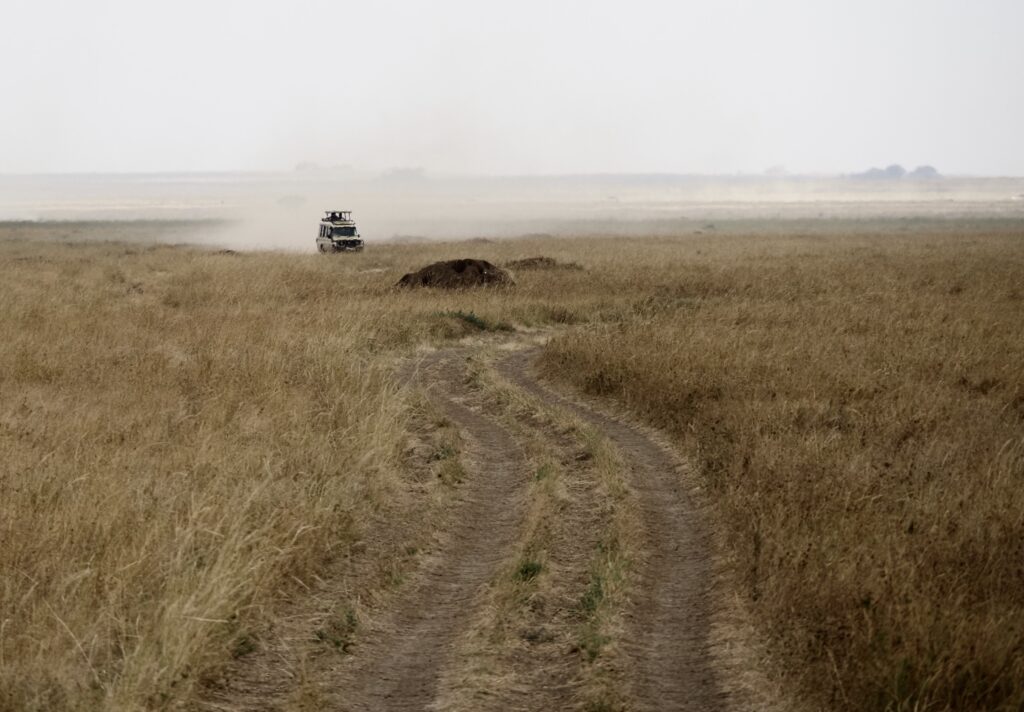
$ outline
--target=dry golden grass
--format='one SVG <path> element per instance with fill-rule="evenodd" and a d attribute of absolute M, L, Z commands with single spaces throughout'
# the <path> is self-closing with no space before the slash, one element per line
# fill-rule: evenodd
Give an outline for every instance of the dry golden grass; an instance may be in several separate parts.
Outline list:
<path fill-rule="evenodd" d="M 546 370 L 596 394 L 614 396 L 651 422 L 669 430 L 695 454 L 745 599 L 774 651 L 811 699 L 828 708 L 867 710 L 1022 709 L 1024 703 L 1024 261 L 1024 232 L 862 239 L 776 252 L 781 245 L 744 243 L 762 255 L 718 259 L 719 245 L 701 260 L 681 258 L 643 279 L 634 318 L 558 336 L 545 353 Z"/>
<path fill-rule="evenodd" d="M 841 225 L 792 237 L 775 224 L 758 233 L 616 241 L 591 239 L 376 247 L 342 258 L 265 254 L 221 255 L 199 249 L 6 240 L 0 248 L 0 709 L 161 708 L 187 700 L 205 676 L 231 658 L 281 601 L 372 525 L 371 512 L 412 492 L 399 457 L 408 429 L 408 399 L 392 374 L 392 359 L 417 344 L 469 335 L 506 322 L 521 328 L 570 325 L 548 348 L 546 368 L 594 393 L 614 396 L 648 420 L 673 432 L 696 458 L 742 593 L 780 665 L 813 701 L 848 709 L 1018 709 L 1024 702 L 1024 375 L 1024 228 L 1010 222 Z M 403 272 L 437 259 L 470 256 L 499 262 L 538 254 L 581 264 L 587 269 L 517 273 L 515 289 L 472 293 L 398 292 L 390 287 Z M 132 239 L 132 227 L 82 225 L 74 236 Z"/>
<path fill-rule="evenodd" d="M 425 260 L 458 254 L 463 246 L 412 248 L 333 259 L 316 256 L 224 255 L 204 250 L 97 242 L 100 237 L 132 239 L 136 226 L 81 225 L 57 231 L 88 243 L 11 239 L 0 243 L 0 612 L 0 708 L 14 710 L 162 707 L 186 699 L 221 662 L 244 651 L 272 608 L 360 535 L 376 507 L 411 490 L 396 466 L 406 435 L 406 402 L 392 372 L 391 355 L 420 342 L 477 333 L 479 326 L 456 315 L 473 311 L 487 319 L 532 324 L 575 318 L 545 295 L 514 299 L 507 293 L 425 295 L 392 290 L 396 277 Z"/>
<path fill-rule="evenodd" d="M 165 699 L 186 697 L 197 676 L 230 653 L 263 607 L 295 576 L 307 577 L 366 520 L 361 508 L 400 485 L 393 465 L 404 416 L 385 364 L 367 357 L 368 317 L 358 305 L 332 313 L 303 304 L 289 272 L 270 273 L 225 259 L 166 249 L 142 252 L 108 247 L 83 249 L 24 263 L 4 261 L 0 331 L 0 500 L 0 568 L 3 572 L 0 705 L 12 709 L 94 708 L 101 700 L 112 707 L 159 706 Z"/>

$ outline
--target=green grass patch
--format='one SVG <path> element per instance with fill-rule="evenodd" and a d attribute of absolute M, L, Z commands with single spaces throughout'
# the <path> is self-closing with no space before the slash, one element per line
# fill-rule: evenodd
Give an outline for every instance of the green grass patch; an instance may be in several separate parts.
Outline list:
<path fill-rule="evenodd" d="M 582 596 L 579 603 L 580 609 L 588 615 L 594 614 L 604 599 L 605 594 L 602 579 L 598 576 L 594 576 L 586 590 Z"/>
<path fill-rule="evenodd" d="M 354 610 L 346 607 L 341 614 L 327 619 L 322 627 L 315 632 L 315 636 L 319 641 L 331 645 L 336 649 L 347 654 L 352 644 L 352 639 L 358 626 L 358 620 Z"/>
<path fill-rule="evenodd" d="M 506 322 L 502 321 L 494 321 L 477 315 L 471 311 L 467 312 L 459 310 L 448 310 L 441 312 L 437 312 L 436 315 L 443 318 L 449 318 L 458 320 L 475 328 L 480 331 L 497 332 L 511 332 L 516 331 L 514 327 Z"/>
<path fill-rule="evenodd" d="M 516 571 L 516 579 L 520 581 L 529 581 L 535 578 L 542 571 L 543 567 L 541 563 L 533 560 L 526 560 L 520 564 Z"/>
<path fill-rule="evenodd" d="M 588 662 L 593 662 L 599 657 L 604 646 L 610 642 L 610 638 L 599 633 L 594 626 L 587 626 L 582 630 L 578 645 L 579 650 Z"/>

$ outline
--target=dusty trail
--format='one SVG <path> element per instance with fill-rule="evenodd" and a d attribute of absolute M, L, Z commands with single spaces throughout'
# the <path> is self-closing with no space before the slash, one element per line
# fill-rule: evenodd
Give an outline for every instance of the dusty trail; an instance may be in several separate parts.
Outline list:
<path fill-rule="evenodd" d="M 515 353 L 499 364 L 499 372 L 514 384 L 546 402 L 563 407 L 600 429 L 615 444 L 632 469 L 631 482 L 639 500 L 645 528 L 644 545 L 646 556 L 642 562 L 636 600 L 628 614 L 631 628 L 626 646 L 635 672 L 636 709 L 652 710 L 725 710 L 726 702 L 709 659 L 711 562 L 696 508 L 685 492 L 675 459 L 639 429 L 584 404 L 561 396 L 537 380 L 531 367 L 536 350 Z"/>
<path fill-rule="evenodd" d="M 459 428 L 465 443 L 460 461 L 470 473 L 459 486 L 450 513 L 424 559 L 386 608 L 345 646 L 345 654 L 327 653 L 315 634 L 325 616 L 337 603 L 358 595 L 360 580 L 370 581 L 375 557 L 392 555 L 389 550 L 402 546 L 404 524 L 396 522 L 393 540 L 347 564 L 344 570 L 320 581 L 319 587 L 282 614 L 279 634 L 263 649 L 236 661 L 225 673 L 223 678 L 189 708 L 225 712 L 285 710 L 342 710 L 348 712 L 418 711 L 436 708 L 437 686 L 454 654 L 456 639 L 470 621 L 484 590 L 515 541 L 522 516 L 520 491 L 528 479 L 522 450 L 506 429 L 468 405 L 473 395 L 465 383 L 464 352 L 448 351 L 432 353 L 405 376 L 426 386 L 434 405 Z"/>
<path fill-rule="evenodd" d="M 525 462 L 520 448 L 507 431 L 487 417 L 459 402 L 469 394 L 457 364 L 458 355 L 438 354 L 421 364 L 421 375 L 431 379 L 431 394 L 442 403 L 442 410 L 465 434 L 474 474 L 467 478 L 455 523 L 432 562 L 403 595 L 391 615 L 351 657 L 352 665 L 335 680 L 337 709 L 353 711 L 423 710 L 432 708 L 441 674 L 452 653 L 453 642 L 464 628 L 478 597 L 513 544 L 521 515 L 515 496 L 526 480 Z"/>
<path fill-rule="evenodd" d="M 464 445 L 461 462 L 467 473 L 431 545 L 389 602 L 369 618 L 342 654 L 327 655 L 313 638 L 310 621 L 324 619 L 316 614 L 353 595 L 358 580 L 326 579 L 318 593 L 295 610 L 280 643 L 243 660 L 212 697 L 198 707 L 209 710 L 340 710 L 351 712 L 506 709 L 511 710 L 579 709 L 582 658 L 572 653 L 580 599 L 587 585 L 589 561 L 606 526 L 593 474 L 579 456 L 582 441 L 532 411 L 484 407 L 492 394 L 467 385 L 466 356 L 473 352 L 461 349 L 435 352 L 405 373 L 427 388 L 431 401 L 460 431 Z M 569 412 L 597 429 L 615 446 L 629 469 L 627 478 L 639 506 L 643 533 L 632 601 L 622 615 L 626 625 L 621 668 L 615 666 L 612 679 L 627 710 L 718 710 L 727 707 L 709 658 L 709 620 L 711 568 L 696 509 L 686 496 L 675 458 L 636 427 L 558 393 L 538 381 L 531 367 L 536 348 L 500 357 L 495 365 L 500 378 L 557 411 Z M 497 649 L 465 647 L 474 634 L 487 629 L 488 596 L 503 568 L 523 543 L 527 497 L 533 477 L 526 443 L 563 463 L 565 494 L 545 541 L 552 586 L 511 620 L 524 641 Z M 350 572 L 372 564 L 374 552 L 350 563 Z M 487 658 L 490 672 L 474 672 L 473 659 Z M 487 674 L 501 677 L 500 689 L 488 689 Z M 389 546 L 402 546 L 400 532 Z"/>
<path fill-rule="evenodd" d="M 468 644 L 458 651 L 459 661 L 453 667 L 462 681 L 453 695 L 441 697 L 439 709 L 466 712 L 605 709 L 591 704 L 593 685 L 583 675 L 580 641 L 581 612 L 578 605 L 590 581 L 593 558 L 606 531 L 608 506 L 584 438 L 575 427 L 524 395 L 493 370 L 493 360 L 485 355 L 472 369 L 486 404 L 486 410 L 521 444 L 532 466 L 524 523 L 516 546 L 517 554 L 505 577 L 494 582 L 490 604 L 473 624 Z M 540 574 L 536 579 L 522 577 L 522 562 L 537 563 Z"/>

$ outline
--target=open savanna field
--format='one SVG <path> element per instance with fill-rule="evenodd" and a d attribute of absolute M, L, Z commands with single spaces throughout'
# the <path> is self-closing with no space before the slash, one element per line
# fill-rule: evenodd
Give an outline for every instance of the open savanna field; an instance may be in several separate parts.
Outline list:
<path fill-rule="evenodd" d="M 380 678 L 416 679 L 437 709 L 672 709 L 675 699 L 697 699 L 698 709 L 1017 710 L 1024 708 L 1024 221 L 976 219 L 740 221 L 651 238 L 569 237 L 379 245 L 345 256 L 228 251 L 163 243 L 189 241 L 188 223 L 0 224 L 0 710 L 374 709 Z M 459 291 L 394 289 L 402 274 L 439 259 L 473 256 L 499 264 L 541 254 L 563 266 L 513 270 L 515 286 Z"/>

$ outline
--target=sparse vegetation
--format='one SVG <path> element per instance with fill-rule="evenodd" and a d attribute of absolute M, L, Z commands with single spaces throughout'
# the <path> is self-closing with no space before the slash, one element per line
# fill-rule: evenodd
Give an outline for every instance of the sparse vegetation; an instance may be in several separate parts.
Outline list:
<path fill-rule="evenodd" d="M 579 270 L 584 268 L 576 262 L 561 262 L 552 257 L 544 256 L 536 256 L 534 257 L 521 258 L 508 261 L 504 265 L 507 269 L 516 270 L 553 270 L 560 269 Z"/>
<path fill-rule="evenodd" d="M 351 608 L 345 608 L 344 610 L 329 617 L 323 623 L 315 632 L 317 640 L 330 645 L 341 652 L 348 653 L 352 643 L 352 639 L 358 627 L 358 621 L 355 611 Z"/>
<path fill-rule="evenodd" d="M 509 332 L 514 331 L 514 327 L 505 322 L 494 322 L 476 315 L 473 311 L 468 312 L 456 310 L 437 313 L 439 317 L 445 318 L 449 318 L 461 321 L 481 331 L 502 331 Z"/>

